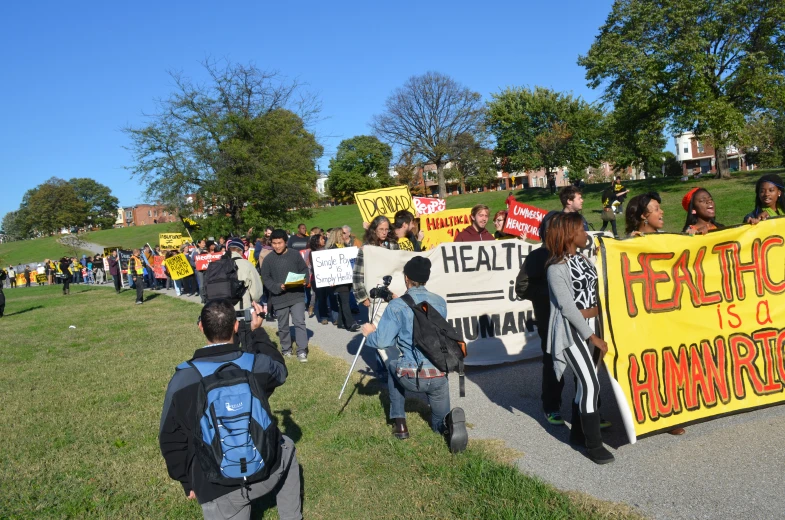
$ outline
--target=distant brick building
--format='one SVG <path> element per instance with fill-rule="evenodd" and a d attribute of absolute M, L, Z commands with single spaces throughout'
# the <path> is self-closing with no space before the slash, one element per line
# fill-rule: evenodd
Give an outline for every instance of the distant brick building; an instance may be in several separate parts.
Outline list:
<path fill-rule="evenodd" d="M 699 140 L 692 132 L 686 132 L 675 136 L 676 152 L 677 159 L 681 164 L 683 174 L 716 173 L 715 154 L 715 148 L 707 142 Z M 744 156 L 737 147 L 731 145 L 726 148 L 729 166 L 732 171 L 749 169 Z"/>
<path fill-rule="evenodd" d="M 136 206 L 125 207 L 118 209 L 118 215 L 114 227 L 123 227 L 149 225 L 159 223 L 166 223 L 178 221 L 177 213 L 167 210 L 164 206 L 147 204 L 134 205 Z"/>

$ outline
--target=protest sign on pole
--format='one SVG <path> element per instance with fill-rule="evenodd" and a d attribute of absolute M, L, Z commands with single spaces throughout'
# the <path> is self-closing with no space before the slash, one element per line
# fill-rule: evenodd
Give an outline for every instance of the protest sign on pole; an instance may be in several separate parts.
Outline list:
<path fill-rule="evenodd" d="M 180 253 L 169 258 L 165 259 L 164 263 L 168 270 L 170 275 L 173 280 L 178 280 L 194 274 L 193 270 L 188 260 L 184 254 Z"/>
<path fill-rule="evenodd" d="M 154 274 L 155 278 L 160 279 L 165 279 L 166 277 L 164 267 L 164 263 L 165 257 L 157 255 L 153 257 L 153 266 Z"/>
<path fill-rule="evenodd" d="M 435 213 L 446 210 L 446 200 L 442 199 L 422 197 L 412 197 L 413 204 L 415 211 L 414 213 L 416 217 Z"/>
<path fill-rule="evenodd" d="M 223 255 L 223 253 L 206 253 L 204 254 L 195 255 L 194 259 L 195 261 L 195 266 L 197 271 L 205 271 L 210 263 L 219 260 Z"/>
<path fill-rule="evenodd" d="M 778 218 L 698 236 L 654 234 L 629 240 L 601 239 L 600 244 L 599 287 L 605 339 L 610 347 L 604 358 L 630 443 L 643 435 L 665 431 L 711 418 L 785 402 L 785 238 L 785 219 Z"/>
<path fill-rule="evenodd" d="M 353 270 L 358 251 L 358 247 L 349 247 L 315 251 L 312 254 L 312 265 L 315 283 L 317 288 L 328 287 L 334 285 L 338 285 L 352 283 Z"/>
<path fill-rule="evenodd" d="M 36 272 L 35 280 L 37 285 L 45 285 L 47 282 L 47 278 L 46 274 L 37 274 Z"/>
<path fill-rule="evenodd" d="M 182 246 L 183 242 L 183 238 L 181 233 L 159 233 L 159 245 L 162 250 L 177 250 Z"/>
<path fill-rule="evenodd" d="M 396 212 L 403 210 L 407 210 L 414 213 L 412 197 L 407 186 L 395 186 L 393 187 L 354 193 L 354 196 L 364 222 L 370 223 L 374 218 L 380 215 L 386 216 L 392 220 Z"/>
<path fill-rule="evenodd" d="M 503 232 L 508 234 L 536 240 L 540 242 L 539 231 L 539 227 L 547 211 L 536 207 L 521 203 L 516 201 L 511 203 L 508 209 L 507 217 Z"/>
<path fill-rule="evenodd" d="M 424 238 L 422 244 L 422 250 L 432 249 L 442 243 L 447 242 L 452 242 L 456 234 L 471 225 L 471 208 L 460 208 L 458 209 L 445 210 L 435 214 L 423 215 L 420 219 L 420 228 L 424 233 Z"/>

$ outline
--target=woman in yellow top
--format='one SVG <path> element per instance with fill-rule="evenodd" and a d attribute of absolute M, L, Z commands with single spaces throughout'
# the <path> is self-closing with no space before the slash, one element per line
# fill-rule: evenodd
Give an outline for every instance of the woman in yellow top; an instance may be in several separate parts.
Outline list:
<path fill-rule="evenodd" d="M 761 221 L 772 217 L 785 215 L 785 198 L 782 178 L 778 175 L 774 174 L 767 174 L 760 177 L 756 184 L 755 191 L 756 189 L 755 209 L 744 217 L 744 223 L 748 223 L 754 225 Z"/>

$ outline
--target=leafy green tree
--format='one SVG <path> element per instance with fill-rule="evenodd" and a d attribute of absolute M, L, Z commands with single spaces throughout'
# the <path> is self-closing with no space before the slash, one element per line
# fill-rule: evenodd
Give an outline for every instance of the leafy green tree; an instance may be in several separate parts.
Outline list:
<path fill-rule="evenodd" d="M 25 219 L 24 227 L 35 234 L 51 234 L 59 231 L 63 228 L 68 228 L 80 226 L 86 221 L 87 211 L 87 206 L 78 196 L 72 185 L 61 179 L 53 177 L 37 187 L 27 191 L 22 200 L 21 209 Z"/>
<path fill-rule="evenodd" d="M 445 179 L 459 182 L 462 194 L 467 186 L 472 189 L 487 187 L 497 178 L 497 166 L 493 153 L 480 142 L 472 134 L 464 134 L 456 138 L 454 154 L 455 160 L 445 171 Z"/>
<path fill-rule="evenodd" d="M 496 155 L 510 171 L 537 170 L 543 168 L 550 175 L 555 175 L 557 168 L 567 165 L 571 178 L 583 178 L 587 168 L 598 166 L 607 153 L 607 144 L 603 110 L 569 94 L 560 93 L 543 87 L 527 88 L 512 87 L 493 95 L 493 99 L 488 104 L 486 127 L 496 140 Z"/>
<path fill-rule="evenodd" d="M 20 209 L 6 213 L 2 221 L 2 229 L 9 240 L 18 240 L 30 237 L 30 230 L 26 220 L 26 212 Z"/>
<path fill-rule="evenodd" d="M 344 140 L 339 144 L 335 157 L 330 160 L 329 166 L 330 172 L 327 182 L 327 192 L 336 202 L 352 202 L 354 193 L 378 188 L 391 186 L 395 183 L 389 174 L 390 163 L 392 159 L 392 149 L 388 144 L 381 142 L 376 136 L 367 136 L 363 135 Z"/>
<path fill-rule="evenodd" d="M 89 178 L 74 178 L 67 181 L 74 189 L 78 198 L 85 203 L 87 210 L 86 220 L 82 225 L 89 227 L 93 226 L 105 229 L 113 227 L 117 217 L 117 210 L 119 206 L 119 202 L 117 198 L 112 195 L 110 188 Z"/>
<path fill-rule="evenodd" d="M 783 114 L 768 112 L 760 112 L 749 117 L 740 138 L 740 148 L 746 153 L 748 161 L 760 168 L 776 168 L 785 164 L 785 141 L 783 141 Z"/>
<path fill-rule="evenodd" d="M 484 108 L 480 94 L 461 85 L 449 76 L 436 72 L 428 72 L 423 75 L 410 77 L 404 85 L 394 91 L 386 101 L 384 114 L 374 116 L 371 125 L 376 135 L 414 154 L 416 158 L 436 166 L 439 193 L 446 197 L 445 165 L 454 160 L 455 142 L 461 134 L 474 134 L 479 131 L 484 115 Z"/>
<path fill-rule="evenodd" d="M 318 116 L 320 108 L 318 100 L 303 90 L 301 85 L 255 67 L 227 62 L 204 62 L 203 66 L 210 80 L 204 84 L 197 84 L 178 73 L 170 73 L 176 89 L 169 97 L 159 101 L 159 109 L 146 126 L 125 128 L 135 163 L 127 169 L 144 184 L 149 198 L 186 211 L 185 202 L 187 195 L 195 194 L 196 205 L 214 217 L 228 214 L 233 233 L 243 233 L 251 226 L 271 222 L 291 222 L 305 215 L 315 200 L 316 162 L 323 150 L 307 127 Z"/>
<path fill-rule="evenodd" d="M 605 99 L 617 107 L 628 106 L 647 125 L 660 118 L 666 119 L 674 132 L 689 130 L 714 145 L 719 177 L 730 177 L 726 146 L 737 143 L 745 125 L 745 117 L 757 110 L 771 107 L 785 97 L 785 3 L 754 0 L 695 0 L 688 2 L 673 0 L 617 0 L 588 53 L 577 61 L 586 68 L 588 84 L 594 88 L 603 86 Z"/>

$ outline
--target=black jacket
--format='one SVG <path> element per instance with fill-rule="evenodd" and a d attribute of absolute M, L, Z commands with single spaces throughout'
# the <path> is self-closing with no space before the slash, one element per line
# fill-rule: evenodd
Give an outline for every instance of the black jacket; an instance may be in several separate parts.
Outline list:
<path fill-rule="evenodd" d="M 516 295 L 520 298 L 528 299 L 532 302 L 535 318 L 538 322 L 541 321 L 546 324 L 549 317 L 550 309 L 549 310 L 550 303 L 547 276 L 547 271 L 546 264 L 549 257 L 549 252 L 544 246 L 536 249 L 527 256 L 521 269 L 516 279 L 515 288 Z"/>
<path fill-rule="evenodd" d="M 192 441 L 194 434 L 200 432 L 195 405 L 198 388 L 201 377 L 195 368 L 176 371 L 168 386 L 164 402 L 160 425 L 159 438 L 160 449 L 165 460 L 170 477 L 182 484 L 186 497 L 193 489 L 200 504 L 208 502 L 240 488 L 240 486 L 224 486 L 211 483 L 203 475 L 200 464 L 195 458 L 194 446 Z M 260 327 L 252 333 L 256 355 L 254 374 L 259 386 L 269 397 L 277 387 L 284 383 L 288 374 L 282 355 L 269 340 Z M 230 343 L 201 348 L 195 352 L 193 359 L 217 361 L 230 361 L 239 357 L 242 353 L 236 345 Z M 276 470 L 281 458 L 271 463 L 271 472 Z"/>

